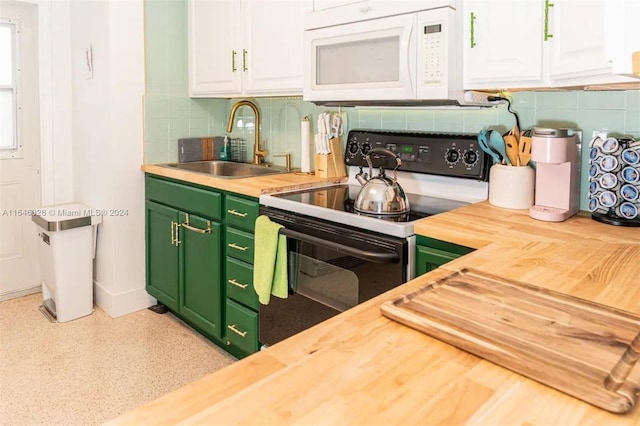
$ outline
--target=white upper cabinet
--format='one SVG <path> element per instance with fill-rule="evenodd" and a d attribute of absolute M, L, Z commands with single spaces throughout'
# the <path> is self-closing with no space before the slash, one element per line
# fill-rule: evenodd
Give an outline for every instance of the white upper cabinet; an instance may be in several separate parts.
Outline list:
<path fill-rule="evenodd" d="M 543 56 L 543 46 L 540 28 L 543 21 L 543 5 L 538 1 L 488 0 L 465 0 L 463 7 L 463 18 L 464 70 L 465 88 L 496 88 L 496 83 L 505 84 L 509 87 L 538 87 L 544 84 L 542 64 Z"/>
<path fill-rule="evenodd" d="M 633 0 L 606 1 L 602 0 L 526 0 L 520 1 L 498 0 L 465 0 L 463 9 L 464 35 L 464 89 L 532 88 L 541 87 L 563 87 L 638 82 L 634 79 L 614 74 L 611 55 L 608 54 L 613 44 L 619 45 L 607 34 L 618 30 L 610 10 L 615 4 Z"/>
<path fill-rule="evenodd" d="M 238 29 L 240 21 L 240 3 L 233 0 L 211 1 L 193 0 L 188 2 L 188 46 L 189 68 L 189 88 L 191 96 L 226 95 L 240 94 L 242 90 L 241 79 L 241 58 L 238 57 L 239 53 L 241 33 Z"/>
<path fill-rule="evenodd" d="M 229 0 L 189 0 L 189 77 L 190 97 L 221 97 L 302 95 L 303 67 L 302 54 L 303 30 L 303 15 L 311 3 L 305 1 Z"/>

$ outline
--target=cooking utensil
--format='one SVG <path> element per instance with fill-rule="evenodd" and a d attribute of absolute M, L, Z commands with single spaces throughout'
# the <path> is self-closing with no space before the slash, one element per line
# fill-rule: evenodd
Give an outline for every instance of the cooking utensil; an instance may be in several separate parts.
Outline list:
<path fill-rule="evenodd" d="M 501 159 L 501 163 L 504 162 L 508 165 L 512 164 L 510 160 L 506 153 L 506 149 L 505 142 L 501 134 L 494 130 L 490 130 L 489 135 L 488 142 L 492 149 L 498 153 Z"/>
<path fill-rule="evenodd" d="M 371 159 L 371 155 L 376 154 L 383 154 L 396 159 L 396 166 L 393 171 L 393 180 L 385 175 L 384 167 L 380 167 L 380 172 L 378 176 L 370 177 L 359 191 L 354 204 L 354 209 L 361 213 L 380 215 L 400 215 L 408 212 L 410 208 L 408 198 L 401 186 L 397 182 L 397 169 L 401 164 L 401 160 L 397 154 L 385 148 L 375 148 L 368 152 L 365 158 L 369 167 L 369 176 L 372 176 L 372 171 L 373 167 Z"/>
<path fill-rule="evenodd" d="M 330 151 L 331 153 L 329 141 L 331 137 L 331 122 L 330 113 L 326 112 L 323 115 L 325 133 L 324 134 L 324 145 L 323 143 L 324 154 L 330 154 Z"/>
<path fill-rule="evenodd" d="M 501 159 L 498 153 L 490 146 L 488 138 L 489 138 L 488 134 L 491 130 L 486 129 L 479 131 L 478 138 L 478 142 L 480 146 L 483 151 L 491 156 L 494 164 L 497 163 L 501 163 Z"/>
<path fill-rule="evenodd" d="M 531 148 L 532 140 L 530 134 L 531 134 L 529 130 L 521 133 L 519 144 L 519 155 L 518 153 L 519 161 L 521 166 L 526 166 L 531 158 Z"/>
<path fill-rule="evenodd" d="M 519 162 L 519 140 L 518 142 L 519 132 L 517 126 L 514 126 L 508 134 L 504 136 L 504 141 L 506 149 L 506 155 L 509 160 L 511 165 L 516 166 L 520 165 Z"/>

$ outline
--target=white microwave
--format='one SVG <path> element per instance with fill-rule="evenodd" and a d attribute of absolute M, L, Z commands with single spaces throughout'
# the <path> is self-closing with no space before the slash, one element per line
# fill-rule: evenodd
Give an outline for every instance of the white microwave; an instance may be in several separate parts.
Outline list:
<path fill-rule="evenodd" d="M 304 35 L 305 53 L 304 61 L 305 77 L 303 96 L 304 100 L 327 105 L 458 105 L 465 104 L 462 86 L 462 43 L 460 38 L 462 30 L 459 14 L 449 5 L 428 10 L 306 30 Z"/>

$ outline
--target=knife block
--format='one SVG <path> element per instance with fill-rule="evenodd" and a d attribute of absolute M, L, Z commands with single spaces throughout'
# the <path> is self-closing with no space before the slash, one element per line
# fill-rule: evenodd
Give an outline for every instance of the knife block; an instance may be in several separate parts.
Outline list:
<path fill-rule="evenodd" d="M 344 162 L 344 156 L 341 138 L 332 138 L 329 142 L 331 154 L 316 154 L 315 158 L 316 176 L 323 178 L 327 178 L 342 177 L 346 176 L 346 168 Z"/>

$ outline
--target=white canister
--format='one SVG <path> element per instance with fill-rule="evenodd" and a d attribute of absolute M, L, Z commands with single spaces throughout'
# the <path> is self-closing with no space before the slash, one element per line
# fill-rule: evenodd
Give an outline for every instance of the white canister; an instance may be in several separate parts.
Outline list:
<path fill-rule="evenodd" d="M 495 164 L 490 168 L 489 185 L 489 203 L 495 206 L 511 209 L 528 209 L 533 205 L 534 201 L 535 171 L 530 167 L 526 166 L 508 166 L 499 164 Z"/>

